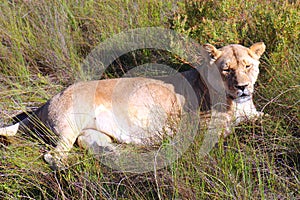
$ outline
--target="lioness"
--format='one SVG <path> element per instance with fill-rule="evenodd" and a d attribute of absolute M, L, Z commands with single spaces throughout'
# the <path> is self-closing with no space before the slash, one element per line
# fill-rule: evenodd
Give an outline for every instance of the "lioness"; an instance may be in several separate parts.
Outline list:
<path fill-rule="evenodd" d="M 176 120 L 183 110 L 183 106 L 186 102 L 185 96 L 178 92 L 173 84 L 167 81 L 147 78 L 120 78 L 76 83 L 55 96 L 35 112 L 35 116 L 55 133 L 59 136 L 59 140 L 54 151 L 44 154 L 44 160 L 53 166 L 65 158 L 75 142 L 77 141 L 78 145 L 84 148 L 93 149 L 96 145 L 102 147 L 112 147 L 114 142 L 138 144 L 148 143 L 144 141 L 158 140 L 162 134 L 172 134 L 172 129 L 166 126 L 167 121 L 171 118 Z M 227 109 L 226 113 L 234 125 L 246 119 L 251 119 L 261 115 L 256 110 L 252 99 L 253 89 L 259 73 L 259 59 L 265 50 L 265 46 L 263 42 L 253 44 L 249 49 L 238 44 L 229 45 L 219 49 L 209 44 L 203 46 L 210 57 L 210 62 L 216 64 L 219 70 L 223 82 L 225 86 L 227 102 Z M 25 131 L 32 129 L 35 125 L 33 118 L 28 117 L 13 125 L 0 129 L 0 135 L 5 136 L 12 136 L 16 134 L 18 130 Z M 201 96 L 202 94 L 200 75 L 195 70 L 182 74 L 191 84 L 193 89 L 197 95 Z M 200 107 L 200 99 L 198 96 L 199 105 Z"/>

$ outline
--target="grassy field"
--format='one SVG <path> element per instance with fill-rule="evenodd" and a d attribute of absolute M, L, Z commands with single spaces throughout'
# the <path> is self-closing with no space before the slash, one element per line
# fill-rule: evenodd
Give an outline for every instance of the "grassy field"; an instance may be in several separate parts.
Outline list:
<path fill-rule="evenodd" d="M 38 107 L 44 103 L 52 96 L 74 82 L 82 61 L 98 44 L 116 34 L 131 29 L 145 27 L 158 27 L 169 28 L 188 36 L 201 43 L 210 43 L 219 47 L 233 42 L 248 46 L 255 42 L 264 41 L 267 47 L 266 51 L 261 60 L 260 76 L 256 86 L 255 101 L 258 109 L 270 115 L 254 123 L 243 124 L 235 128 L 232 135 L 222 141 L 204 158 L 199 155 L 199 135 L 184 155 L 167 168 L 144 174 L 134 174 L 117 172 L 104 166 L 89 154 L 76 149 L 71 152 L 70 167 L 62 172 L 53 172 L 43 160 L 42 156 L 48 146 L 35 140 L 22 136 L 10 138 L 0 138 L 0 198 L 7 199 L 300 199 L 300 121 L 299 117 L 300 81 L 299 58 L 300 50 L 300 6 L 299 1 L 275 0 L 249 1 L 236 0 L 218 1 L 209 0 L 189 1 L 156 0 L 66 1 L 46 1 L 5 0 L 0 3 L 0 120 L 0 125 L 9 124 L 15 114 Z M 124 57 L 118 63 L 137 65 L 149 62 L 158 62 L 158 58 L 147 51 L 135 51 Z M 185 65 L 164 51 L 162 56 L 174 65 Z M 112 69 L 118 68 L 117 63 Z"/>

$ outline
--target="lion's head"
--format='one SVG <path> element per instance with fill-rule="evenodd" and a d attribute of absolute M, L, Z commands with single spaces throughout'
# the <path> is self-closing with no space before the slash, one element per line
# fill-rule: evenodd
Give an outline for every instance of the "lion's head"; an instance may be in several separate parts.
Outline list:
<path fill-rule="evenodd" d="M 204 45 L 204 47 L 209 53 L 212 59 L 212 62 L 217 65 L 222 77 L 226 91 L 227 97 L 237 103 L 242 103 L 251 100 L 255 82 L 256 82 L 259 72 L 259 59 L 265 50 L 265 46 L 263 42 L 253 44 L 250 48 L 235 44 L 226 46 L 217 50 L 213 45 L 209 44 Z"/>

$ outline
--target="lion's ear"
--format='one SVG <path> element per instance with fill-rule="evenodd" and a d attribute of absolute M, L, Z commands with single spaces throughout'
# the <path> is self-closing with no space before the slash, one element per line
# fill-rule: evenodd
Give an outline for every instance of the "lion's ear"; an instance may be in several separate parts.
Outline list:
<path fill-rule="evenodd" d="M 209 54 L 212 59 L 216 60 L 221 56 L 222 52 L 217 49 L 217 48 L 210 44 L 204 44 L 203 46 L 204 48 Z"/>
<path fill-rule="evenodd" d="M 264 52 L 266 48 L 265 44 L 263 42 L 259 42 L 254 44 L 250 47 L 250 49 L 253 53 L 259 57 L 261 57 L 261 56 Z"/>

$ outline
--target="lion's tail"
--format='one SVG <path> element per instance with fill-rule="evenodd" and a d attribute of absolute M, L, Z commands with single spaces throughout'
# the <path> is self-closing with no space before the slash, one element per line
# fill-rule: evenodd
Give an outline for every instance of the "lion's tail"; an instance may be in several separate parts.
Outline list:
<path fill-rule="evenodd" d="M 0 128 L 0 136 L 15 136 L 19 130 L 24 132 L 24 131 L 28 130 L 33 127 L 33 126 L 29 118 L 31 117 L 27 114 L 29 113 L 21 113 L 13 118 L 14 120 L 14 124 L 9 126 Z"/>
<path fill-rule="evenodd" d="M 36 110 L 22 113 L 17 115 L 18 116 L 13 117 L 14 123 L 13 125 L 1 128 L 0 129 L 0 136 L 15 136 L 17 133 L 19 131 L 24 133 L 29 131 L 36 127 L 39 128 L 41 128 L 40 123 L 41 122 L 40 119 L 43 118 L 43 115 L 47 114 L 48 110 L 48 106 L 49 104 L 48 103 L 43 106 L 39 108 Z M 45 129 L 40 129 L 43 130 Z"/>
<path fill-rule="evenodd" d="M 16 124 L 6 127 L 0 128 L 0 135 L 3 136 L 12 136 L 16 135 L 19 129 L 20 123 L 16 123 Z"/>

